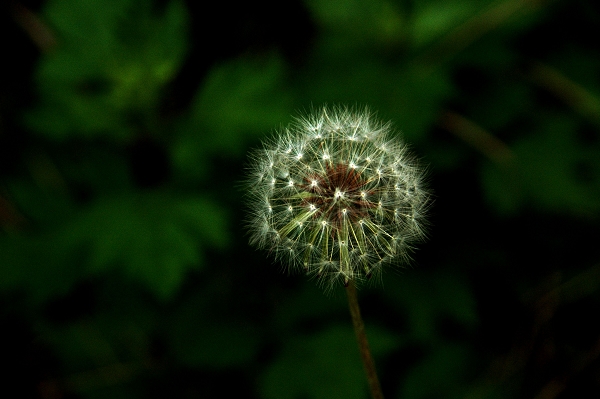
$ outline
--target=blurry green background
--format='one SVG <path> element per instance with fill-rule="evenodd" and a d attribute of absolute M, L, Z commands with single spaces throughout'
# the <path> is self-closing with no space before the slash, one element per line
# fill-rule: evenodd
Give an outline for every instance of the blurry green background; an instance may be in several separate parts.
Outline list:
<path fill-rule="evenodd" d="M 434 197 L 428 241 L 415 252 L 413 266 L 384 273 L 382 286 L 366 287 L 358 293 L 386 398 L 413 399 L 450 398 L 583 398 L 600 396 L 600 82 L 600 4 L 592 0 L 362 0 L 221 1 L 137 0 L 16 0 L 2 2 L 0 14 L 3 71 L 0 76 L 0 325 L 1 397 L 40 398 L 304 398 L 368 398 L 368 392 L 341 286 L 328 296 L 302 275 L 287 276 L 266 254 L 248 247 L 240 185 L 247 151 L 299 113 L 324 104 L 368 105 L 391 122 L 427 166 Z"/>

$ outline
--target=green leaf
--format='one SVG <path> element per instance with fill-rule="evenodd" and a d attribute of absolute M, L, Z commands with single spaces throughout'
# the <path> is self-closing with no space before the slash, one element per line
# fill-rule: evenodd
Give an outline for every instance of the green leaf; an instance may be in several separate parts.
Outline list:
<path fill-rule="evenodd" d="M 394 280 L 395 289 L 386 291 L 386 295 L 401 308 L 403 308 L 407 315 L 411 337 L 421 342 L 435 342 L 439 339 L 438 322 L 442 317 L 448 317 L 467 328 L 474 328 L 478 321 L 475 299 L 469 286 L 461 277 L 446 273 L 438 273 L 434 275 L 427 274 L 421 275 L 406 275 Z"/>
<path fill-rule="evenodd" d="M 239 156 L 249 140 L 264 136 L 283 122 L 289 120 L 292 107 L 291 94 L 286 88 L 284 63 L 277 57 L 273 56 L 265 59 L 238 59 L 215 67 L 208 75 L 204 85 L 192 103 L 189 117 L 177 127 L 177 138 L 171 149 L 175 165 L 183 173 L 198 178 L 202 177 L 207 171 L 211 157 Z"/>
<path fill-rule="evenodd" d="M 513 165 L 500 166 L 491 162 L 486 162 L 482 169 L 481 183 L 486 196 L 487 204 L 501 215 L 507 216 L 515 214 L 523 206 L 526 196 L 522 177 L 517 166 Z"/>
<path fill-rule="evenodd" d="M 130 295 L 127 299 L 133 299 L 136 307 L 123 312 L 118 309 L 98 313 L 91 317 L 63 325 L 58 325 L 42 323 L 37 326 L 37 332 L 40 341 L 51 347 L 54 353 L 60 357 L 66 384 L 72 392 L 94 396 L 115 386 L 127 390 L 130 382 L 148 371 L 150 358 L 149 330 L 146 325 L 139 323 L 141 313 L 146 319 L 149 308 L 141 305 L 135 296 L 140 293 L 135 291 L 135 295 Z M 127 309 L 127 302 L 119 304 Z"/>
<path fill-rule="evenodd" d="M 174 331 L 171 342 L 171 346 L 174 355 L 178 361 L 187 366 L 215 369 L 229 368 L 249 364 L 258 353 L 260 341 L 257 329 L 242 323 L 226 322 L 208 322 L 194 314 L 193 317 L 179 320 L 170 328 Z"/>
<path fill-rule="evenodd" d="M 464 388 L 467 384 L 470 372 L 472 354 L 467 347 L 453 344 L 437 346 L 423 359 L 415 366 L 411 368 L 407 376 L 401 385 L 400 395 L 397 397 L 406 399 L 459 398 L 464 397 Z"/>
<path fill-rule="evenodd" d="M 458 25 L 478 10 L 480 3 L 470 2 L 462 0 L 455 0 L 453 1 L 443 1 L 417 2 L 414 12 L 411 16 L 412 36 L 413 43 L 416 47 L 420 47 L 431 42 Z"/>
<path fill-rule="evenodd" d="M 483 184 L 489 203 L 502 213 L 507 214 L 513 213 L 528 205 L 540 210 L 576 215 L 580 217 L 596 215 L 600 212 L 600 150 L 597 146 L 587 146 L 577 140 L 576 132 L 577 126 L 575 120 L 559 115 L 554 115 L 543 120 L 539 125 L 539 130 L 519 140 L 512 145 L 516 160 L 515 164 L 505 168 L 495 165 L 487 164 L 483 171 Z"/>
<path fill-rule="evenodd" d="M 7 186 L 11 199 L 26 218 L 36 225 L 49 225 L 53 223 L 59 223 L 72 215 L 74 211 L 74 205 L 72 200 L 60 182 L 55 187 L 49 186 L 53 183 L 51 177 L 43 183 L 45 187 L 30 180 L 20 179 L 8 182 Z"/>
<path fill-rule="evenodd" d="M 188 270 L 204 267 L 203 254 L 206 248 L 223 248 L 228 244 L 227 217 L 225 210 L 210 200 L 200 197 L 177 197 L 164 193 L 148 193 L 143 195 L 125 195 L 99 199 L 84 210 L 71 216 L 71 220 L 58 227 L 37 234 L 0 237 L 0 263 L 4 267 L 5 277 L 0 289 L 9 290 L 24 288 L 29 292 L 34 301 L 42 301 L 49 297 L 64 294 L 80 279 L 93 274 L 116 270 L 128 278 L 142 284 L 162 299 L 167 299 L 174 294 L 181 284 Z"/>
<path fill-rule="evenodd" d="M 222 249 L 226 247 L 230 240 L 230 235 L 226 227 L 227 216 L 226 212 L 222 207 L 211 201 L 200 198 L 182 198 L 173 204 L 174 209 L 178 216 L 180 221 L 190 232 L 198 235 L 203 243 Z"/>
<path fill-rule="evenodd" d="M 426 135 L 435 123 L 444 102 L 451 94 L 453 87 L 446 71 L 424 69 L 420 66 L 410 66 L 394 63 L 384 63 L 376 60 L 373 53 L 354 51 L 335 58 L 326 53 L 317 55 L 306 74 L 300 82 L 302 92 L 308 100 L 317 104 L 332 103 L 367 105 L 378 113 L 380 118 L 393 121 L 395 129 L 400 131 L 403 138 L 412 143 L 425 139 Z"/>
<path fill-rule="evenodd" d="M 170 350 L 170 355 L 183 365 L 190 367 L 216 370 L 247 365 L 254 359 L 260 348 L 261 341 L 260 331 L 249 322 L 227 317 L 225 313 L 218 310 L 220 305 L 214 302 L 220 300 L 214 289 L 218 289 L 214 284 L 191 293 L 172 314 L 165 325 L 166 334 Z"/>
<path fill-rule="evenodd" d="M 89 248 L 88 263 L 92 271 L 103 271 L 115 267 L 131 278 L 144 284 L 158 296 L 164 299 L 168 298 L 178 289 L 188 269 L 203 267 L 202 248 L 208 246 L 224 247 L 229 239 L 225 228 L 226 220 L 225 213 L 219 206 L 208 200 L 201 198 L 180 198 L 158 193 L 135 196 L 127 196 L 101 199 L 63 229 L 60 238 L 66 242 L 72 242 L 75 248 Z"/>
<path fill-rule="evenodd" d="M 345 292 L 336 292 L 337 295 L 330 297 L 324 297 L 322 287 L 312 283 L 303 284 L 299 290 L 293 291 L 291 295 L 286 296 L 280 305 L 278 305 L 278 311 L 275 315 L 275 324 L 279 331 L 285 332 L 298 328 L 298 324 L 303 323 L 314 318 L 327 319 L 341 312 L 339 311 L 347 312 L 347 298 Z"/>
<path fill-rule="evenodd" d="M 364 399 L 367 395 L 367 385 L 354 333 L 352 327 L 348 326 L 335 326 L 311 336 L 300 336 L 287 340 L 280 355 L 271 364 L 264 374 L 260 389 L 262 396 L 267 399 L 280 399 L 306 397 L 317 399 L 322 398 L 329 398 Z M 369 328 L 367 332 L 372 352 L 376 357 L 402 345 L 401 339 L 382 329 Z"/>
<path fill-rule="evenodd" d="M 25 115 L 25 122 L 28 127 L 40 134 L 56 140 L 82 136 L 86 138 L 105 137 L 121 142 L 130 138 L 136 130 L 131 124 L 132 119 L 148 124 L 142 128 L 155 131 L 152 115 L 158 112 L 161 91 L 177 72 L 183 60 L 187 46 L 187 12 L 180 2 L 172 1 L 166 7 L 163 16 L 154 15 L 151 2 L 113 1 L 107 3 L 101 0 L 63 1 L 53 0 L 46 5 L 45 14 L 49 22 L 58 33 L 57 48 L 42 57 L 36 73 L 40 99 L 40 103 Z"/>
<path fill-rule="evenodd" d="M 24 291 L 29 294 L 29 299 L 34 303 L 40 303 L 49 297 L 66 294 L 81 275 L 80 267 L 71 259 L 75 254 L 65 251 L 64 247 L 57 245 L 50 234 L 40 234 L 38 235 L 26 235 L 0 236 L 0 264 L 2 268 L 3 276 L 0 280 L 0 290 L 7 292 Z"/>
<path fill-rule="evenodd" d="M 395 2 L 384 0 L 361 1 L 357 0 L 339 0 L 327 1 L 309 0 L 307 5 L 318 23 L 329 32 L 339 36 L 338 43 L 343 40 L 346 44 L 352 46 L 377 43 L 397 42 L 403 37 L 406 26 L 402 13 Z"/>

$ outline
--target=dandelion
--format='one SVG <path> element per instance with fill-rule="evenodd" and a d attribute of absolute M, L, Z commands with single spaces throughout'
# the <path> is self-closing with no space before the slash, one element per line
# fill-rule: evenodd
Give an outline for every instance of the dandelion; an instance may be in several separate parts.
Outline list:
<path fill-rule="evenodd" d="M 392 136 L 390 125 L 379 121 L 367 110 L 353 110 L 341 107 L 330 108 L 324 107 L 320 111 L 298 119 L 252 154 L 247 183 L 248 194 L 250 243 L 260 248 L 267 249 L 291 269 L 301 269 L 330 287 L 338 281 L 346 286 L 349 307 L 360 352 L 373 399 L 382 399 L 383 395 L 369 346 L 357 299 L 356 284 L 380 272 L 385 266 L 397 260 L 406 261 L 413 244 L 424 237 L 423 225 L 429 197 L 423 186 L 423 170 L 419 167 L 402 142 Z"/>
<path fill-rule="evenodd" d="M 387 265 L 408 260 L 412 245 L 424 237 L 424 219 L 429 197 L 423 186 L 423 171 L 408 151 L 405 144 L 392 135 L 390 124 L 380 122 L 367 109 L 356 110 L 340 107 L 329 108 L 323 107 L 318 112 L 299 118 L 252 154 L 247 183 L 248 195 L 250 243 L 259 248 L 267 249 L 292 270 L 302 270 L 308 275 L 317 277 L 321 283 L 331 286 L 338 281 L 345 285 L 359 283 L 376 275 Z"/>

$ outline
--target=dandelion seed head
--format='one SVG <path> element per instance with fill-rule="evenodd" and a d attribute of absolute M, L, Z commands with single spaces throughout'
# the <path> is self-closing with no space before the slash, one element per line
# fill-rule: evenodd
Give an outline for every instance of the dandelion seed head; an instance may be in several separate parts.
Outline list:
<path fill-rule="evenodd" d="M 378 120 L 366 109 L 358 110 L 340 107 L 324 108 L 298 119 L 252 154 L 247 181 L 248 228 L 251 244 L 261 249 L 266 249 L 290 269 L 299 269 L 328 286 L 338 283 L 359 282 L 377 275 L 378 279 L 383 268 L 398 261 L 406 263 L 413 245 L 424 238 L 425 217 L 429 202 L 429 195 L 423 184 L 423 171 L 407 150 L 405 144 L 395 137 L 389 125 Z"/>

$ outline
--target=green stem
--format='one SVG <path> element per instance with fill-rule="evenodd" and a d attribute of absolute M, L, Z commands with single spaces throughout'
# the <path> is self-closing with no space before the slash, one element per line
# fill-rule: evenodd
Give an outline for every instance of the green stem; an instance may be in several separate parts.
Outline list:
<path fill-rule="evenodd" d="M 373 399 L 383 399 L 383 395 L 381 389 L 374 362 L 372 357 L 359 307 L 356 288 L 352 281 L 350 281 L 346 289 L 347 292 L 349 308 L 351 315 L 355 332 L 357 339 L 362 360 Z"/>

